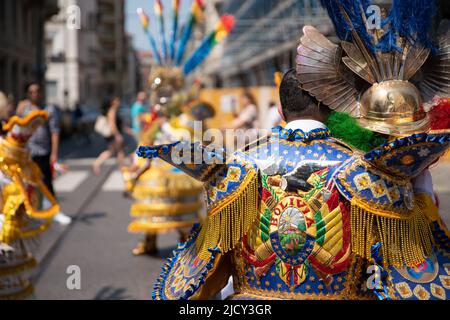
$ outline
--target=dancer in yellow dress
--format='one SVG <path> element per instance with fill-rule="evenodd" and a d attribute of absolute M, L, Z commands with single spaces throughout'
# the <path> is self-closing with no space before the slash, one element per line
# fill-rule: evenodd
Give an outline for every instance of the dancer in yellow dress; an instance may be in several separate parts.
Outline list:
<path fill-rule="evenodd" d="M 135 201 L 131 208 L 131 214 L 134 220 L 129 224 L 129 232 L 145 234 L 144 238 L 132 252 L 136 255 L 147 253 L 154 253 L 156 249 L 156 238 L 157 234 L 178 230 L 180 234 L 180 241 L 184 241 L 186 233 L 199 218 L 199 213 L 202 206 L 200 198 L 202 191 L 202 184 L 162 161 L 147 161 L 136 157 L 135 164 L 132 168 L 124 168 L 124 175 L 127 182 L 127 190 L 132 196 Z M 194 138 L 194 121 L 202 121 L 213 115 L 212 107 L 199 103 L 191 104 L 186 111 L 180 114 L 182 106 L 168 106 L 160 104 L 158 113 L 144 115 L 147 120 L 141 134 L 140 143 L 156 144 L 167 143 L 187 137 L 188 141 L 193 141 L 190 137 Z M 162 97 L 156 88 L 154 96 L 165 101 L 172 101 L 173 97 Z M 157 74 L 157 78 L 164 78 L 163 74 Z M 178 96 L 175 101 L 183 101 Z M 155 100 L 152 105 L 157 105 Z"/>
<path fill-rule="evenodd" d="M 0 217 L 0 299 L 23 299 L 33 294 L 33 287 L 29 279 L 29 271 L 37 265 L 32 253 L 37 237 L 48 228 L 54 215 L 59 212 L 59 207 L 54 197 L 42 181 L 42 174 L 38 167 L 31 159 L 30 153 L 26 148 L 27 141 L 38 127 L 47 121 L 48 115 L 46 111 L 33 111 L 24 118 L 13 117 L 2 127 L 7 136 L 0 138 L 0 204 L 1 208 Z"/>
<path fill-rule="evenodd" d="M 186 26 L 178 41 L 176 36 L 170 40 L 170 53 L 165 46 L 165 35 L 162 31 L 160 35 L 163 41 L 160 51 L 149 28 L 149 17 L 139 8 L 138 13 L 153 50 L 156 65 L 151 73 L 149 81 L 151 96 L 152 112 L 146 116 L 147 122 L 141 136 L 141 143 L 148 145 L 167 143 L 178 140 L 193 142 L 202 135 L 202 131 L 194 133 L 194 121 L 202 122 L 213 115 L 211 107 L 195 101 L 197 95 L 186 79 L 207 57 L 215 45 L 226 37 L 234 25 L 234 17 L 226 15 L 222 17 L 216 27 L 187 59 L 184 59 L 186 48 L 194 28 L 201 20 L 204 8 L 203 1 L 195 0 Z M 131 208 L 131 215 L 133 219 L 128 228 L 130 232 L 144 234 L 146 238 L 133 250 L 133 254 L 153 253 L 157 250 L 156 239 L 158 234 L 178 229 L 180 235 L 180 240 L 184 241 L 188 230 L 199 220 L 199 214 L 202 207 L 201 197 L 203 189 L 202 184 L 182 172 L 160 160 L 144 161 L 140 158 L 133 167 L 123 169 L 128 193 L 131 194 L 135 201 Z M 164 29 L 164 12 L 161 1 L 156 1 L 156 13 L 160 26 L 160 30 Z M 174 1 L 174 22 L 178 22 L 178 1 Z M 173 26 L 173 33 L 178 33 L 177 27 Z"/>

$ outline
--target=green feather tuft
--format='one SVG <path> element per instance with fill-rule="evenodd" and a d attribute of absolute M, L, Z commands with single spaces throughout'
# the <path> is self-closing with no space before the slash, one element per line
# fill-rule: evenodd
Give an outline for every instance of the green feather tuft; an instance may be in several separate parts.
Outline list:
<path fill-rule="evenodd" d="M 332 112 L 327 121 L 327 125 L 331 132 L 333 137 L 341 140 L 355 148 L 365 152 L 368 152 L 387 142 L 388 142 L 387 136 L 373 132 L 360 126 L 355 118 L 351 117 L 349 114 L 341 112 Z"/>

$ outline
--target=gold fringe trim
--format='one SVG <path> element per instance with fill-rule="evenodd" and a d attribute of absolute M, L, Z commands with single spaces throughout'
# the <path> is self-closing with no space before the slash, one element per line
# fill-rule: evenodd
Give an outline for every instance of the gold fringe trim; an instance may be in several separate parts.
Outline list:
<path fill-rule="evenodd" d="M 244 235 L 248 233 L 251 228 L 253 223 L 258 216 L 258 208 L 259 204 L 258 197 L 258 175 L 256 171 L 252 169 L 248 173 L 239 188 L 235 192 L 216 204 L 209 213 L 196 242 L 198 252 L 201 259 L 206 260 L 210 259 L 211 253 L 207 250 L 219 246 L 223 254 L 231 250 L 237 245 Z"/>
<path fill-rule="evenodd" d="M 417 204 L 408 219 L 397 219 L 379 215 L 375 212 L 370 212 L 365 208 L 361 208 L 358 203 L 353 201 L 351 205 L 351 233 L 352 251 L 356 254 L 367 259 L 371 259 L 371 249 L 373 244 L 379 241 L 382 243 L 382 252 L 384 263 L 398 267 L 407 266 L 414 266 L 421 263 L 431 254 L 433 246 L 432 233 L 426 217 L 420 208 Z"/>

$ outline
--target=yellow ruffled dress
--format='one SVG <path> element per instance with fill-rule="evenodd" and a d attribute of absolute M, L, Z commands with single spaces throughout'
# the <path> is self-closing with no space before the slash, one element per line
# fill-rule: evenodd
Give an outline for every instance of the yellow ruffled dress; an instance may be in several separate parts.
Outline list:
<path fill-rule="evenodd" d="M 43 183 L 41 171 L 31 158 L 30 154 L 25 147 L 26 143 L 36 129 L 46 121 L 48 116 L 46 111 L 34 111 L 24 118 L 13 117 L 3 128 L 7 133 L 6 137 L 0 139 L 0 204 L 1 208 L 0 217 L 0 300 L 23 299 L 33 294 L 33 286 L 29 279 L 29 271 L 35 267 L 37 263 L 33 256 L 32 251 L 36 244 L 36 238 L 49 227 L 54 215 L 60 211 L 56 200 Z"/>
<path fill-rule="evenodd" d="M 156 235 L 176 230 L 180 232 L 180 240 L 184 240 L 188 230 L 199 220 L 199 213 L 202 207 L 201 195 L 203 190 L 202 184 L 179 170 L 158 159 L 151 161 L 150 166 L 138 179 L 132 187 L 132 182 L 133 171 L 129 168 L 124 168 L 123 172 L 127 190 L 131 192 L 134 202 L 130 211 L 133 220 L 128 227 L 129 232 L 133 233 L 146 234 L 147 243 L 143 251 L 147 252 L 156 250 Z M 176 139 L 177 130 L 181 130 L 181 123 L 178 118 L 164 124 L 155 123 L 147 125 L 141 136 L 140 145 L 150 145 L 152 141 L 156 144 L 167 142 L 172 139 Z M 137 167 L 141 167 L 148 165 L 145 159 L 136 158 Z M 182 128 L 189 129 L 188 125 Z"/>

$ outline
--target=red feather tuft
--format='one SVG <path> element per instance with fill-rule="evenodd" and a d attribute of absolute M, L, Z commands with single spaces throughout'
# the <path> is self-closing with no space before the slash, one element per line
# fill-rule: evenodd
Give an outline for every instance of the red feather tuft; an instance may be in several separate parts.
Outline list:
<path fill-rule="evenodd" d="M 229 34 L 233 28 L 235 24 L 235 20 L 234 16 L 230 15 L 225 15 L 220 18 L 220 19 L 223 25 Z"/>
<path fill-rule="evenodd" d="M 437 104 L 433 107 L 429 113 L 431 122 L 431 130 L 437 130 L 450 129 L 450 98 L 442 98 L 437 101 Z"/>

